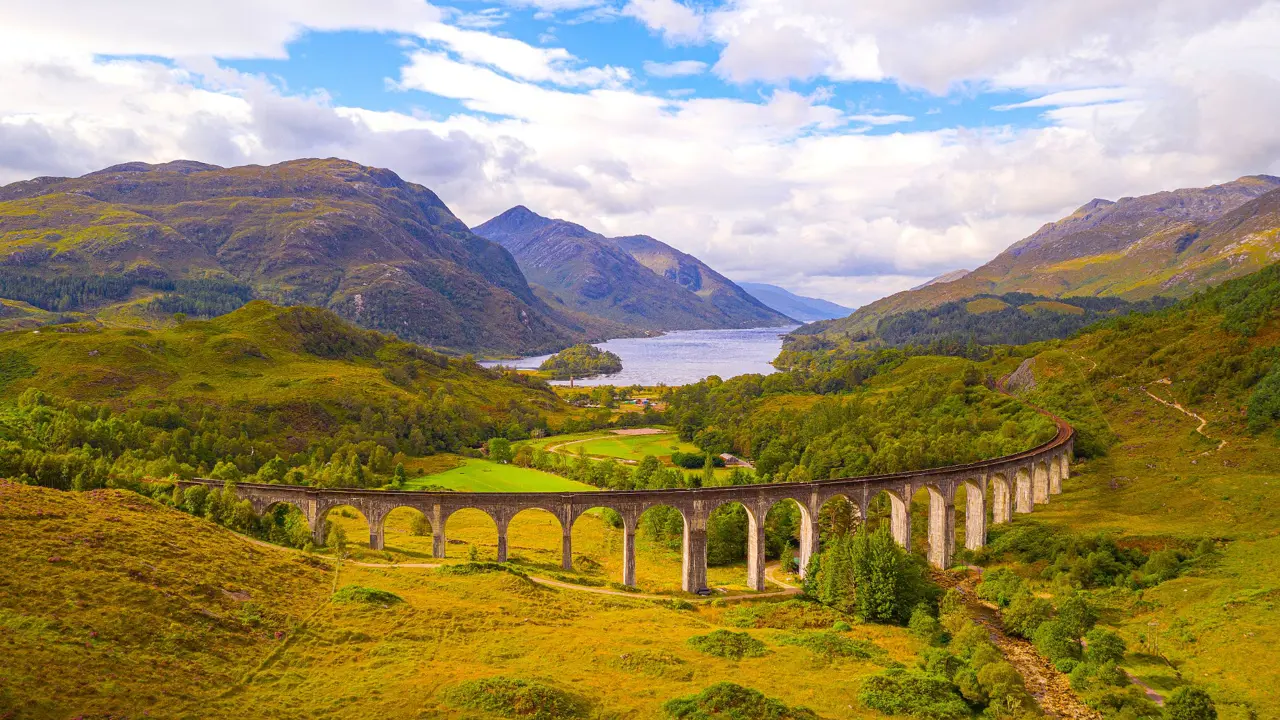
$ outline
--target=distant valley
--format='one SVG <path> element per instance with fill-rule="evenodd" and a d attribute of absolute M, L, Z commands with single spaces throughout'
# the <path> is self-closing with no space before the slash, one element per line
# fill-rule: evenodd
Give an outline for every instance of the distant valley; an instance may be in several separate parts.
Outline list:
<path fill-rule="evenodd" d="M 472 229 L 477 234 L 509 250 L 530 282 L 545 291 L 544 297 L 552 306 L 576 313 L 582 313 L 650 331 L 764 327 L 787 325 L 792 319 L 769 307 L 697 259 L 648 236 L 606 237 L 575 223 L 543 217 L 520 205 Z"/>
<path fill-rule="evenodd" d="M 743 282 L 738 285 L 761 302 L 779 312 L 801 322 L 811 322 L 816 320 L 833 319 L 845 316 L 851 313 L 853 309 L 822 299 L 797 295 L 779 286 L 761 283 L 751 283 Z"/>

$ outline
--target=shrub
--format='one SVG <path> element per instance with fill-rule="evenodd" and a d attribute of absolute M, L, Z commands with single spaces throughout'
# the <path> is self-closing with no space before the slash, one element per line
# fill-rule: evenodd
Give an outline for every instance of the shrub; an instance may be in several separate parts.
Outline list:
<path fill-rule="evenodd" d="M 1100 665 L 1107 663 L 1118 663 L 1122 661 L 1126 650 L 1125 642 L 1117 634 L 1101 628 L 1095 628 L 1086 635 L 1087 644 L 1084 651 L 1085 660 L 1091 664 Z"/>
<path fill-rule="evenodd" d="M 1184 686 L 1175 690 L 1169 698 L 1164 709 L 1164 717 L 1168 720 L 1217 720 L 1218 715 L 1213 700 L 1205 690 L 1196 687 Z"/>
<path fill-rule="evenodd" d="M 1035 633 L 1041 624 L 1049 620 L 1052 615 L 1052 606 L 1050 602 L 1042 598 L 1036 597 L 1028 592 L 1024 592 L 1013 600 L 1003 614 L 1003 619 L 1006 629 L 1013 633 L 1028 639 L 1034 638 Z"/>
<path fill-rule="evenodd" d="M 781 602 L 768 602 L 742 603 L 725 612 L 723 619 L 725 624 L 741 628 L 767 628 L 789 630 L 826 629 L 838 622 L 843 622 L 839 614 L 816 602 L 792 599 Z"/>
<path fill-rule="evenodd" d="M 921 604 L 916 607 L 911 616 L 908 626 L 911 633 L 915 637 L 932 645 L 940 643 L 945 635 L 940 623 L 929 611 L 927 605 Z"/>
<path fill-rule="evenodd" d="M 667 701 L 662 708 L 667 717 L 685 720 L 817 720 L 817 715 L 805 707 L 790 707 L 775 699 L 766 697 L 758 691 L 728 682 L 722 682 L 711 686 L 696 694 Z"/>
<path fill-rule="evenodd" d="M 1089 603 L 1083 594 L 1074 593 L 1061 602 L 1057 608 L 1058 622 L 1062 623 L 1068 634 L 1075 638 L 1081 638 L 1092 629 L 1097 620 L 1097 612 Z"/>
<path fill-rule="evenodd" d="M 1080 655 L 1080 644 L 1077 638 L 1064 623 L 1061 619 L 1056 619 L 1042 622 L 1036 630 L 1033 637 L 1035 646 L 1040 653 L 1054 662 L 1065 659 L 1077 660 Z"/>
<path fill-rule="evenodd" d="M 954 720 L 970 717 L 970 709 L 961 697 L 953 684 L 942 678 L 922 673 L 903 670 L 899 668 L 885 671 L 866 680 L 858 696 L 859 701 L 867 707 L 891 715 L 908 715 L 925 720 Z"/>
<path fill-rule="evenodd" d="M 403 599 L 391 592 L 354 585 L 348 585 L 338 590 L 333 596 L 334 602 L 343 603 L 358 603 L 382 605 L 390 605 L 403 602 Z"/>
<path fill-rule="evenodd" d="M 842 621 L 836 621 L 832 626 L 832 630 L 836 632 L 848 632 L 852 630 L 852 626 L 848 622 Z"/>
<path fill-rule="evenodd" d="M 787 635 L 777 639 L 780 644 L 804 647 L 816 654 L 830 659 L 838 657 L 846 658 L 867 659 L 883 656 L 887 653 L 872 642 L 867 640 L 852 639 L 828 630 Z"/>
<path fill-rule="evenodd" d="M 760 641 L 745 633 L 740 633 L 724 630 L 717 630 L 705 635 L 689 637 L 688 644 L 695 649 L 710 655 L 737 660 L 749 657 L 758 657 L 767 654 L 767 647 Z"/>
<path fill-rule="evenodd" d="M 511 718 L 527 718 L 531 720 L 553 720 L 557 718 L 572 718 L 586 716 L 590 704 L 580 697 L 541 682 L 499 676 L 464 682 L 447 691 L 445 695 L 445 701 L 456 707 L 483 711 Z"/>
<path fill-rule="evenodd" d="M 976 590 L 979 597 L 994 603 L 1002 607 L 1007 607 L 1014 598 L 1025 591 L 1025 581 L 1008 569 L 1001 568 L 985 572 L 982 576 L 982 580 L 978 585 Z"/>

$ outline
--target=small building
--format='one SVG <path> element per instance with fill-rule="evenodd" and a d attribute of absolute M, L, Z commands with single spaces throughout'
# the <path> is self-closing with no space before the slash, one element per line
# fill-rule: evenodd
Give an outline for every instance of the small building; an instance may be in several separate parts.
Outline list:
<path fill-rule="evenodd" d="M 724 462 L 725 467 L 738 467 L 753 468 L 752 464 L 730 453 L 724 453 L 719 456 Z"/>

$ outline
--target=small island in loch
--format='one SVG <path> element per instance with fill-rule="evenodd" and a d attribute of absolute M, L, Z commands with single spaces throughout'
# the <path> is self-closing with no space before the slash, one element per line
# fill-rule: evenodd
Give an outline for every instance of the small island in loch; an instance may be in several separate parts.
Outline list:
<path fill-rule="evenodd" d="M 561 380 L 615 374 L 622 370 L 621 358 L 615 353 L 603 350 L 588 344 L 579 344 L 567 348 L 551 356 L 540 365 L 539 371 L 552 379 Z"/>

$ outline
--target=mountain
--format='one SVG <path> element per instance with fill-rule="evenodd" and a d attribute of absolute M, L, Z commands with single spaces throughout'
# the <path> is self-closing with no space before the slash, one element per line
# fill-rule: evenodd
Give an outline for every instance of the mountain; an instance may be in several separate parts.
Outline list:
<path fill-rule="evenodd" d="M 933 285 L 950 282 L 961 279 L 971 272 L 966 269 L 956 269 L 942 274 L 920 285 L 911 288 L 911 290 L 918 290 Z"/>
<path fill-rule="evenodd" d="M 983 294 L 1022 292 L 1051 297 L 1112 296 L 1130 300 L 1146 300 L 1155 296 L 1182 297 L 1225 280 L 1245 275 L 1280 259 L 1280 178 L 1260 174 L 1209 187 L 1182 189 L 1117 200 L 1093 199 L 1062 220 L 1044 225 L 1033 234 L 1009 247 L 988 263 L 961 278 L 901 292 L 863 307 L 847 318 L 808 325 L 800 333 L 863 336 L 872 333 L 880 319 L 903 311 L 925 309 Z"/>
<path fill-rule="evenodd" d="M 76 178 L 40 178 L 0 187 L 0 296 L 9 299 L 2 314 L 44 311 L 98 313 L 113 307 L 135 314 L 183 312 L 211 317 L 256 297 L 280 303 L 324 306 L 363 326 L 392 332 L 418 342 L 452 350 L 532 353 L 557 349 L 600 331 L 550 308 L 534 294 L 508 251 L 470 232 L 429 188 L 403 181 L 393 172 L 337 159 L 302 159 L 273 165 L 226 168 L 183 160 L 159 165 L 128 163 Z"/>
<path fill-rule="evenodd" d="M 652 331 L 718 328 L 768 327 L 786 324 L 790 319 L 760 302 L 697 259 L 647 236 L 609 238 L 567 221 L 543 217 L 519 205 L 472 229 L 475 233 L 508 249 L 530 282 L 544 289 L 552 306 Z"/>
<path fill-rule="evenodd" d="M 798 295 L 778 286 L 760 283 L 745 283 L 738 283 L 741 288 L 769 307 L 796 320 L 803 322 L 839 318 L 847 315 L 854 310 L 826 300 Z"/>

